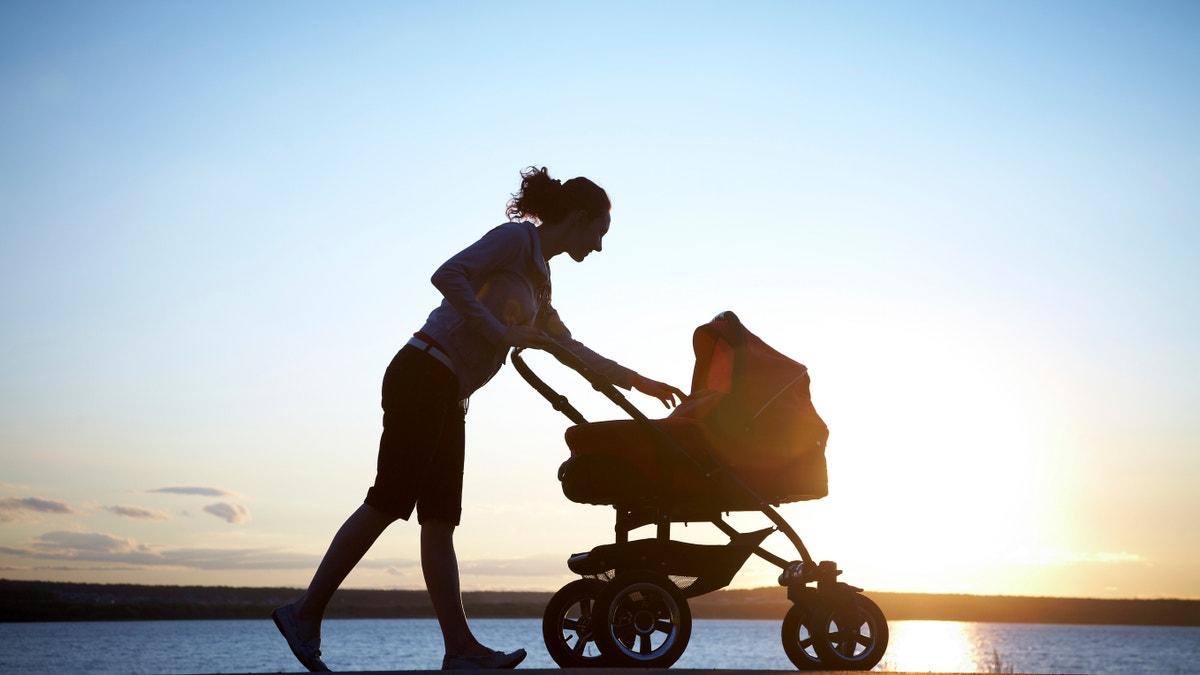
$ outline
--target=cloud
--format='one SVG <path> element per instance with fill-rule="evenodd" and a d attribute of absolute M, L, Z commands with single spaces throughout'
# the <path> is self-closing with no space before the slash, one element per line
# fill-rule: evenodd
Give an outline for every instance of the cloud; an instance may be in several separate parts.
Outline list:
<path fill-rule="evenodd" d="M 152 493 L 162 493 L 184 495 L 215 497 L 233 497 L 237 494 L 217 488 L 188 486 L 176 486 L 153 489 L 146 491 Z"/>
<path fill-rule="evenodd" d="M 62 515 L 74 515 L 79 513 L 64 502 L 36 497 L 28 497 L 24 498 L 10 497 L 0 501 L 0 522 L 8 522 L 37 516 L 41 514 Z"/>
<path fill-rule="evenodd" d="M 164 513 L 135 506 L 119 505 L 102 507 L 113 514 L 123 517 L 147 520 L 169 520 L 170 516 Z"/>
<path fill-rule="evenodd" d="M 46 560 L 108 562 L 143 564 L 151 563 L 158 559 L 158 555 L 150 547 L 132 540 L 107 534 L 63 531 L 55 531 L 43 534 L 36 538 L 28 548 L 0 547 L 0 553 Z"/>
<path fill-rule="evenodd" d="M 477 576 L 548 576 L 559 575 L 569 572 L 564 556 L 556 555 L 543 555 L 512 559 L 489 559 L 465 561 L 461 563 L 461 570 L 464 575 Z"/>
<path fill-rule="evenodd" d="M 37 572 L 112 572 L 116 571 L 131 572 L 145 571 L 145 567 L 125 565 L 121 566 L 107 565 L 61 565 L 15 566 L 0 566 L 0 572 L 18 572 L 22 573 Z"/>
<path fill-rule="evenodd" d="M 132 566 L 136 569 L 163 567 L 197 569 L 206 571 L 312 569 L 320 562 L 320 556 L 270 548 L 221 549 L 192 548 L 160 550 L 132 539 L 100 533 L 56 531 L 43 534 L 24 547 L 0 547 L 0 553 L 28 559 L 71 564 L 40 569 L 111 569 L 112 565 Z M 100 563 L 106 567 L 80 567 L 76 563 Z"/>
<path fill-rule="evenodd" d="M 320 561 L 320 557 L 312 554 L 304 554 L 274 549 L 180 549 L 163 552 L 162 557 L 163 564 L 206 570 L 314 569 Z"/>
<path fill-rule="evenodd" d="M 150 550 L 146 546 L 138 544 L 132 540 L 107 534 L 65 531 L 56 531 L 42 534 L 34 545 L 40 548 L 51 549 L 67 548 L 83 551 L 114 552 L 136 550 L 144 552 Z"/>
<path fill-rule="evenodd" d="M 205 512 L 223 519 L 230 524 L 237 524 L 248 521 L 250 518 L 249 510 L 243 505 L 224 502 L 220 502 L 204 506 L 202 510 Z"/>

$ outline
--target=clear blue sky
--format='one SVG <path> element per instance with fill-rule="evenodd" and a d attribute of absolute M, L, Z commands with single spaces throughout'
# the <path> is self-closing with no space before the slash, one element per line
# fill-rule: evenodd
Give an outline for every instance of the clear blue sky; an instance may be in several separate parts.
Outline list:
<path fill-rule="evenodd" d="M 556 306 L 584 343 L 650 376 L 687 386 L 692 328 L 731 308 L 764 340 L 811 367 L 815 403 L 830 426 L 830 497 L 783 508 L 817 557 L 838 560 L 848 580 L 867 589 L 1119 597 L 1199 597 L 1200 287 L 1200 9 L 1188 2 L 610 3 L 8 2 L 0 11 L 0 577 L 183 584 L 304 585 L 340 522 L 356 507 L 372 480 L 379 423 L 378 384 L 388 360 L 439 299 L 427 278 L 443 260 L 498 223 L 523 166 L 544 165 L 562 179 L 584 174 L 607 188 L 615 207 L 603 254 L 555 264 Z M 457 539 L 466 588 L 556 588 L 569 579 L 565 558 L 611 538 L 611 510 L 568 503 L 555 480 L 566 423 L 508 367 L 471 402 L 465 518 Z M 397 524 L 347 583 L 359 587 L 420 587 L 415 527 Z M 554 363 L 529 359 L 595 419 L 619 415 Z M 770 585 L 774 570 L 749 564 L 734 584 Z M 679 533 L 692 541 L 718 540 L 696 525 Z"/>

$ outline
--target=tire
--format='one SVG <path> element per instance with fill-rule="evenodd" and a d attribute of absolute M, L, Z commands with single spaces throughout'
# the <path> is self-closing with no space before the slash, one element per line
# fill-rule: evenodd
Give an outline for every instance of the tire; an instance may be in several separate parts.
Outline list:
<path fill-rule="evenodd" d="M 596 579 L 578 579 L 567 584 L 554 594 L 547 606 L 543 618 L 542 626 L 543 638 L 548 652 L 553 660 L 562 668 L 585 668 L 601 666 L 607 663 L 595 642 L 593 631 L 594 627 L 593 620 L 596 599 L 606 584 Z"/>
<path fill-rule="evenodd" d="M 683 653 L 690 638 L 692 620 L 689 606 L 681 591 L 664 574 L 639 570 L 619 574 L 605 585 L 597 600 L 595 617 L 592 626 L 596 642 L 608 665 L 616 667 L 667 668 L 676 662 Z"/>
<path fill-rule="evenodd" d="M 829 670 L 870 670 L 880 661 L 887 647 L 889 633 L 886 619 L 877 605 L 865 596 L 855 592 L 851 598 L 823 601 L 821 609 L 814 613 L 814 619 L 810 628 L 815 651 L 824 667 Z"/>
<path fill-rule="evenodd" d="M 814 614 L 820 611 L 819 597 L 814 593 L 804 593 L 791 607 L 784 618 L 781 633 L 784 650 L 789 659 L 798 670 L 823 670 L 822 662 L 816 651 L 811 627 Z"/>

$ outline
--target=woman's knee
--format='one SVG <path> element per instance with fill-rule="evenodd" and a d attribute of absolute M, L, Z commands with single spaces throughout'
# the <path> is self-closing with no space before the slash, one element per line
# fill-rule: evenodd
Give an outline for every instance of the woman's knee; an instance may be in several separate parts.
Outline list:
<path fill-rule="evenodd" d="M 456 525 L 448 521 L 434 518 L 426 519 L 420 521 L 422 536 L 448 537 L 452 537 L 455 529 Z"/>

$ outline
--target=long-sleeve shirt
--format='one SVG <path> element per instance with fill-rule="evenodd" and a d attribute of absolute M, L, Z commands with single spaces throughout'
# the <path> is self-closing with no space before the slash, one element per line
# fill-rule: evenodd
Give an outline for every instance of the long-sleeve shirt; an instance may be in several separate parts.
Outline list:
<path fill-rule="evenodd" d="M 489 381 L 503 365 L 508 349 L 500 340 L 510 325 L 533 325 L 539 327 L 559 343 L 572 351 L 590 367 L 618 386 L 630 389 L 637 373 L 598 354 L 573 338 L 551 303 L 550 269 L 543 255 L 536 227 L 531 223 L 522 221 L 503 224 L 489 231 L 478 241 L 446 261 L 432 276 L 431 282 L 443 295 L 443 302 L 429 315 L 421 331 L 435 341 L 448 355 L 460 384 L 460 396 L 465 399 Z"/>

